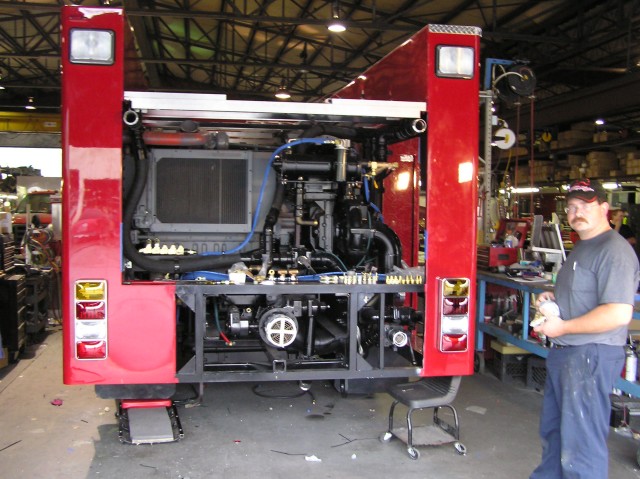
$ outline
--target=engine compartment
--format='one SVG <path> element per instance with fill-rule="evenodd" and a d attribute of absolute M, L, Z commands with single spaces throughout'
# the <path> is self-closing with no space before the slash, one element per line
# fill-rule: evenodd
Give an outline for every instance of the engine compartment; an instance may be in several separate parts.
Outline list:
<path fill-rule="evenodd" d="M 418 297 L 423 291 L 423 267 L 409 267 L 403 260 L 403 247 L 397 234 L 385 223 L 382 209 L 385 179 L 394 174 L 398 161 L 389 161 L 389 145 L 425 134 L 426 122 L 423 118 L 382 118 L 340 117 L 340 122 L 304 118 L 256 122 L 159 118 L 147 110 L 136 110 L 126 103 L 124 112 L 123 185 L 124 190 L 123 233 L 124 281 L 171 281 L 176 283 L 178 375 L 182 381 L 236 380 L 238 373 L 251 374 L 260 379 L 273 379 L 273 373 L 299 379 L 339 379 L 418 375 L 424 325 Z"/>

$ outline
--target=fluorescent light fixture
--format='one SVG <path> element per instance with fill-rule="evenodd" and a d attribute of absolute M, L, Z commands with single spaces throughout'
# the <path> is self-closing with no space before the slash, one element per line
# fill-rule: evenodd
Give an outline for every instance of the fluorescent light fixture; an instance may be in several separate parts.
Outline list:
<path fill-rule="evenodd" d="M 71 63 L 109 65 L 114 64 L 115 56 L 115 39 L 114 32 L 106 30 L 95 30 L 73 29 L 70 35 L 70 59 Z"/>
<path fill-rule="evenodd" d="M 469 79 L 473 78 L 475 62 L 473 48 L 467 47 L 439 45 L 437 48 L 437 67 L 436 72 L 439 77 L 445 77 Z"/>
<path fill-rule="evenodd" d="M 604 189 L 611 190 L 619 188 L 621 186 L 616 182 L 605 182 L 601 184 Z"/>
<path fill-rule="evenodd" d="M 537 187 L 520 187 L 516 188 L 512 188 L 512 193 L 521 194 L 532 193 L 536 193 L 540 191 L 541 190 Z"/>
<path fill-rule="evenodd" d="M 28 97 L 28 102 L 26 106 L 25 104 L 25 109 L 30 110 L 35 110 L 36 108 L 33 97 Z"/>

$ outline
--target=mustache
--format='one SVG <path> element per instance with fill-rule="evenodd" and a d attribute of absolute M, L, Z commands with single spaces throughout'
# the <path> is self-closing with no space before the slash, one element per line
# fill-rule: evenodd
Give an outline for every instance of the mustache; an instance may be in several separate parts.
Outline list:
<path fill-rule="evenodd" d="M 581 222 L 588 223 L 588 221 L 586 219 L 582 218 L 575 218 L 571 223 L 571 225 L 576 224 Z"/>

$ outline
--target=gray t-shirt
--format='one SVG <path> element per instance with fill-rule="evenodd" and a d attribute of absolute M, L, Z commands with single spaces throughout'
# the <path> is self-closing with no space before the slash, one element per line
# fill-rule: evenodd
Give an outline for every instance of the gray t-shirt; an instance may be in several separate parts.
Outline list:
<path fill-rule="evenodd" d="M 555 291 L 556 301 L 560 309 L 561 318 L 568 320 L 582 315 L 602 304 L 613 303 L 633 304 L 640 277 L 638 260 L 634 250 L 626 240 L 613 229 L 590 239 L 577 242 L 558 274 Z M 626 344 L 627 325 L 611 331 L 595 334 L 571 334 L 552 339 L 555 343 L 565 345 L 580 345 L 590 343 L 596 343 L 614 345 L 622 345 Z"/>

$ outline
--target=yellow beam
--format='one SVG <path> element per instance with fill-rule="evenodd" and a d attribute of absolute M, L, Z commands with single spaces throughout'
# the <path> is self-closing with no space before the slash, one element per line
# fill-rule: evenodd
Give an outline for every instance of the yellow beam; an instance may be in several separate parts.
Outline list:
<path fill-rule="evenodd" d="M 0 112 L 0 132 L 38 132 L 57 133 L 61 132 L 61 116 L 58 114 L 54 114 L 27 112 Z"/>

